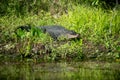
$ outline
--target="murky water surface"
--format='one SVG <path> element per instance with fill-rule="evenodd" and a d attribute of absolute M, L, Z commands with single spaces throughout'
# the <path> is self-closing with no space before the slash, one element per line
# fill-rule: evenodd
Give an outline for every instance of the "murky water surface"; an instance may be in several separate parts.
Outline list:
<path fill-rule="evenodd" d="M 96 62 L 69 62 L 64 62 L 62 63 L 36 63 L 38 64 L 32 63 L 4 63 L 0 64 L 0 80 L 120 80 L 120 64 L 118 63 L 112 63 Z"/>

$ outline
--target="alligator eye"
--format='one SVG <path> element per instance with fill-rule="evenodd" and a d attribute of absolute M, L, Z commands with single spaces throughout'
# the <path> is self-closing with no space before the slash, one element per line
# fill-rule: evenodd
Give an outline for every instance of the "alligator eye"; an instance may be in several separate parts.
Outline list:
<path fill-rule="evenodd" d="M 46 29 L 43 29 L 44 34 L 46 31 Z"/>

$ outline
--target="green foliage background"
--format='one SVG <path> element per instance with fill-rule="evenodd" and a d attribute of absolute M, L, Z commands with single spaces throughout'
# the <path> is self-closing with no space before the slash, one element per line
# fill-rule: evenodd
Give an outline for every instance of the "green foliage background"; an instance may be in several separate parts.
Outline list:
<path fill-rule="evenodd" d="M 1 0 L 0 3 L 0 13 L 1 17 L 3 15 L 13 14 L 13 13 L 17 15 L 18 16 L 23 15 L 27 13 L 29 13 L 38 14 L 41 10 L 46 11 L 50 11 L 50 7 L 61 7 L 65 9 L 69 7 L 73 4 L 79 4 L 86 3 L 90 5 L 97 6 L 104 6 L 104 8 L 111 8 L 113 7 L 117 4 L 116 1 L 120 2 L 117 0 L 108 0 L 110 1 L 104 0 L 64 0 L 66 1 L 62 0 Z"/>

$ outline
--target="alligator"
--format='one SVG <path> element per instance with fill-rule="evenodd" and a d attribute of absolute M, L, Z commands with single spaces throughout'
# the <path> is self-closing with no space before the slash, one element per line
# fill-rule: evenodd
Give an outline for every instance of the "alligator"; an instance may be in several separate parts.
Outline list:
<path fill-rule="evenodd" d="M 40 26 L 34 27 L 40 30 L 44 33 L 46 33 L 50 35 L 54 40 L 59 40 L 60 38 L 71 39 L 79 39 L 80 38 L 80 34 L 75 32 L 76 31 L 66 29 L 65 27 L 57 25 L 53 25 L 49 26 Z M 26 30 L 26 31 L 30 31 L 31 27 L 32 26 L 21 26 L 17 27 L 17 29 Z"/>

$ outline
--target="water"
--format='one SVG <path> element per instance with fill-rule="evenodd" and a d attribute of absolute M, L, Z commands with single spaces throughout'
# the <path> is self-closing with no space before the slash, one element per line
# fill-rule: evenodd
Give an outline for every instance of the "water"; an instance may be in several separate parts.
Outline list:
<path fill-rule="evenodd" d="M 52 63 L 36 63 L 38 64 L 32 63 L 26 63 L 28 62 L 20 63 L 9 63 L 5 62 L 0 64 L 0 80 L 120 80 L 120 64 L 118 63 L 113 63 L 97 62 L 72 62 Z"/>

